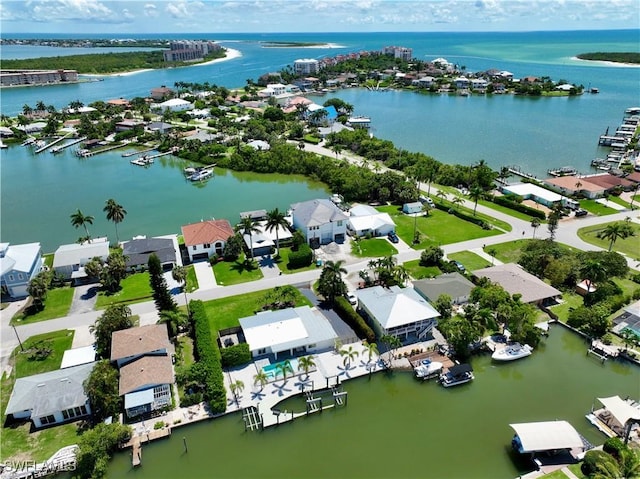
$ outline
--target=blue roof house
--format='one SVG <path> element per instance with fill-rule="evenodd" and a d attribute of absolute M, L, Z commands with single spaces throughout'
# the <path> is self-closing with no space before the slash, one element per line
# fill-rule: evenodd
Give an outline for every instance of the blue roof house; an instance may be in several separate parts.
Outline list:
<path fill-rule="evenodd" d="M 42 253 L 40 243 L 33 243 L 18 245 L 11 245 L 8 243 L 0 243 L 0 284 L 3 295 L 7 295 L 13 298 L 22 298 L 28 296 L 27 288 L 30 281 L 34 277 L 42 270 L 43 264 Z"/>

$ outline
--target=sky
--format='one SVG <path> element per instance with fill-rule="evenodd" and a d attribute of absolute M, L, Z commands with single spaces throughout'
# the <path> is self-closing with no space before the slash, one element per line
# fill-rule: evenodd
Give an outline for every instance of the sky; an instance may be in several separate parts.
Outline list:
<path fill-rule="evenodd" d="M 318 32 L 501 31 L 636 29 L 640 27 L 640 4 L 638 0 L 140 0 L 118 1 L 86 0 L 0 0 L 0 35 L 7 39 L 10 33 L 71 33 L 75 34 L 88 33 L 140 34 L 149 33 L 227 33 Z"/>

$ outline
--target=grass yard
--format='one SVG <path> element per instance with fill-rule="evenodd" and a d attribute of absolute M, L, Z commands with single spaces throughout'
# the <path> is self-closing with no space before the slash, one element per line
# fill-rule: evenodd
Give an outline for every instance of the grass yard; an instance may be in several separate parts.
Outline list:
<path fill-rule="evenodd" d="M 71 287 L 61 287 L 48 291 L 43 310 L 37 312 L 30 306 L 26 308 L 21 312 L 15 315 L 11 320 L 11 324 L 24 324 L 38 322 L 66 316 L 68 312 L 72 302 L 74 291 Z"/>
<path fill-rule="evenodd" d="M 121 290 L 114 294 L 110 294 L 104 291 L 99 291 L 96 306 L 97 309 L 103 309 L 112 304 L 131 304 L 149 300 L 152 296 L 152 291 L 148 272 L 143 272 L 130 275 L 121 281 Z"/>
<path fill-rule="evenodd" d="M 53 269 L 54 253 L 50 253 L 48 254 L 44 254 L 43 256 L 45 266 L 46 264 L 51 270 Z"/>
<path fill-rule="evenodd" d="M 582 472 L 581 467 L 581 463 L 576 463 L 578 464 L 572 464 L 568 466 L 568 469 L 579 479 L 589 479 Z"/>
<path fill-rule="evenodd" d="M 551 310 L 557 315 L 560 321 L 566 322 L 569 314 L 571 310 L 583 305 L 583 298 L 576 293 L 569 292 L 563 291 L 562 297 L 563 303 L 558 305 L 551 306 Z"/>
<path fill-rule="evenodd" d="M 419 260 L 413 260 L 404 263 L 403 265 L 407 271 L 413 279 L 422 279 L 433 278 L 442 274 L 441 270 L 436 266 L 431 266 L 427 267 L 419 265 Z"/>
<path fill-rule="evenodd" d="M 251 316 L 257 311 L 261 310 L 264 303 L 264 297 L 272 290 L 261 291 L 208 301 L 204 303 L 205 309 L 208 316 L 212 333 L 215 337 L 216 332 L 221 329 L 239 326 L 239 318 Z M 310 301 L 295 288 L 296 296 L 295 302 L 296 306 L 311 305 Z"/>
<path fill-rule="evenodd" d="M 29 459 L 39 461 L 47 459 L 61 447 L 77 443 L 78 433 L 77 423 L 66 424 L 36 432 L 30 432 L 31 422 L 7 425 L 0 430 L 0 462 L 5 462 L 8 458 L 19 459 Z M 20 346 L 13 351 L 11 362 L 14 367 L 12 376 L 3 375 L 0 385 L 0 408 L 5 412 L 16 377 L 23 377 L 59 369 L 64 351 L 71 347 L 74 333 L 72 330 L 62 330 L 31 337 L 23 343 L 24 349 L 34 351 L 38 347 L 50 349 L 51 353 L 42 359 L 29 359 L 34 355 L 27 353 L 21 353 Z"/>
<path fill-rule="evenodd" d="M 609 201 L 617 204 L 626 208 L 630 208 L 631 206 L 629 203 L 618 196 L 612 195 L 611 194 L 608 198 Z"/>
<path fill-rule="evenodd" d="M 495 257 L 504 263 L 510 263 L 514 262 L 517 263 L 524 248 L 528 243 L 536 240 L 530 239 L 522 239 L 493 245 L 485 247 L 484 251 L 489 254 L 489 250 L 495 250 Z M 578 250 L 567 245 L 557 243 L 557 245 L 568 250 L 578 251 Z"/>
<path fill-rule="evenodd" d="M 304 267 L 296 268 L 289 268 L 289 256 L 293 250 L 289 247 L 280 247 L 280 258 L 274 260 L 280 270 L 284 274 L 289 274 L 316 269 L 317 267 L 314 261 L 309 265 Z"/>
<path fill-rule="evenodd" d="M 639 248 L 640 225 L 635 223 L 631 223 L 636 236 L 630 237 L 626 239 L 618 239 L 614 244 L 612 250 L 626 255 L 632 258 L 640 259 L 640 246 Z M 605 239 L 601 239 L 597 237 L 598 233 L 606 228 L 608 225 L 614 223 L 603 223 L 605 224 L 596 225 L 582 228 L 578 230 L 578 236 L 584 241 L 607 250 L 609 246 L 610 241 Z"/>
<path fill-rule="evenodd" d="M 481 205 L 490 208 L 494 210 L 528 222 L 532 221 L 533 217 L 525 213 L 516 210 L 487 200 L 482 199 L 478 201 L 478 205 Z M 546 220 L 540 219 L 541 223 L 546 223 Z"/>
<path fill-rule="evenodd" d="M 253 281 L 261 279 L 263 275 L 256 261 L 248 263 L 244 260 L 244 256 L 242 256 L 234 262 L 220 261 L 213 266 L 213 271 L 218 285 L 230 285 Z"/>
<path fill-rule="evenodd" d="M 479 226 L 461 219 L 451 214 L 435 209 L 431 210 L 428 216 L 420 216 L 415 219 L 402 213 L 396 206 L 383 206 L 376 208 L 380 211 L 388 213 L 396 224 L 396 232 L 404 241 L 415 249 L 423 249 L 431 245 L 439 246 L 479 238 L 487 237 L 502 234 L 500 230 L 484 230 Z M 414 230 L 414 220 L 420 235 L 420 243 L 412 245 Z"/>
<path fill-rule="evenodd" d="M 185 268 L 187 273 L 186 280 L 186 289 L 187 293 L 195 292 L 199 287 L 197 278 L 194 267 L 193 265 L 190 265 Z"/>
<path fill-rule="evenodd" d="M 608 207 L 599 203 L 594 200 L 590 199 L 591 200 L 580 200 L 580 207 L 595 215 L 599 216 L 603 216 L 617 213 L 617 210 Z"/>
<path fill-rule="evenodd" d="M 352 242 L 352 254 L 357 257 L 364 258 L 374 257 L 375 258 L 387 257 L 398 253 L 397 249 L 385 238 L 373 238 L 369 239 L 362 239 Z"/>
<path fill-rule="evenodd" d="M 470 251 L 460 251 L 462 252 L 453 253 L 446 256 L 451 260 L 455 260 L 463 264 L 467 271 L 473 271 L 477 269 L 481 269 L 486 267 L 491 266 L 491 262 L 476 254 Z"/>

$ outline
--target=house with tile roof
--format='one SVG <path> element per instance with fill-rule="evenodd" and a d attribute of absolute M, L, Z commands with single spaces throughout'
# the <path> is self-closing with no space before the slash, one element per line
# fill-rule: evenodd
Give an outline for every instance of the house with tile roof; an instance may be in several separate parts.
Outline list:
<path fill-rule="evenodd" d="M 523 269 L 520 265 L 513 263 L 507 263 L 473 271 L 474 275 L 479 278 L 485 277 L 493 283 L 499 284 L 506 291 L 511 295 L 520 294 L 522 303 L 541 304 L 545 304 L 550 302 L 561 296 L 561 292 Z"/>
<path fill-rule="evenodd" d="M 90 415 L 91 411 L 89 400 L 84 391 L 83 383 L 90 375 L 96 362 L 89 363 L 16 379 L 14 386 L 5 411 L 5 415 L 17 419 L 30 419 L 36 429 L 78 419 Z"/>
<path fill-rule="evenodd" d="M 587 198 L 591 199 L 600 197 L 604 195 L 606 188 L 589 181 L 589 179 L 584 177 L 568 176 L 559 176 L 561 177 L 548 178 L 544 180 L 544 183 L 553 189 L 564 195 L 569 195 L 580 194 Z"/>
<path fill-rule="evenodd" d="M 42 253 L 40 243 L 33 243 L 17 245 L 11 245 L 8 243 L 0 243 L 0 285 L 3 295 L 7 295 L 13 298 L 22 298 L 28 296 L 27 288 L 30 281 L 34 277 L 42 270 L 43 264 Z"/>
<path fill-rule="evenodd" d="M 208 220 L 182 226 L 182 233 L 189 257 L 192 262 L 208 258 L 214 254 L 221 255 L 225 245 L 229 238 L 234 235 L 234 231 L 228 220 L 223 219 L 221 220 Z"/>
<path fill-rule="evenodd" d="M 332 242 L 343 243 L 345 239 L 347 230 L 347 224 L 349 217 L 331 201 L 327 199 L 316 199 L 308 201 L 294 204 L 291 206 L 292 212 L 292 221 L 293 227 L 301 231 L 305 237 L 309 245 L 313 247 L 317 247 L 322 244 L 328 244 Z"/>
<path fill-rule="evenodd" d="M 358 299 L 358 308 L 375 332 L 378 337 L 385 335 L 394 336 L 402 340 L 421 340 L 427 338 L 433 328 L 437 323 L 437 319 L 440 315 L 431 305 L 412 288 L 401 288 L 397 286 L 386 288 L 379 286 L 362 289 L 355 292 Z"/>

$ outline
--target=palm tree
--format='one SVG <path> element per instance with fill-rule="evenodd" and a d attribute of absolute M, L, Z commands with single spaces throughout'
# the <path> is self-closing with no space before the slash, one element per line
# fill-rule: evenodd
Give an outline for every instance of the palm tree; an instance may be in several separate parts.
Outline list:
<path fill-rule="evenodd" d="M 472 200 L 474 200 L 474 206 L 473 215 L 476 216 L 477 205 L 480 198 L 481 199 L 484 195 L 484 190 L 478 185 L 474 185 L 469 192 L 469 195 Z"/>
<path fill-rule="evenodd" d="M 533 229 L 533 239 L 535 239 L 536 232 L 537 228 L 541 225 L 540 219 L 534 217 L 531 221 L 531 226 Z"/>
<path fill-rule="evenodd" d="M 591 292 L 590 289 L 594 282 L 597 283 L 606 279 L 607 275 L 607 271 L 603 264 L 596 260 L 592 259 L 587 259 L 580 268 L 580 273 L 585 280 L 587 285 L 587 293 Z"/>
<path fill-rule="evenodd" d="M 299 358 L 298 363 L 298 370 L 300 371 L 304 371 L 305 375 L 307 375 L 308 377 L 309 370 L 315 367 L 316 365 L 312 355 L 310 355 Z"/>
<path fill-rule="evenodd" d="M 436 196 L 440 197 L 441 201 L 441 203 L 444 203 L 444 201 L 448 200 L 447 193 L 442 190 L 438 190 Z"/>
<path fill-rule="evenodd" d="M 182 284 L 183 291 L 185 298 L 185 304 L 189 313 L 189 307 L 188 302 L 186 282 L 187 278 L 187 269 L 183 266 L 177 265 L 172 268 L 172 278 L 177 282 Z"/>
<path fill-rule="evenodd" d="M 344 262 L 343 260 L 333 261 L 329 260 L 325 264 L 320 277 L 318 287 L 318 291 L 324 296 L 328 303 L 333 304 L 336 298 L 346 293 L 347 288 L 342 278 L 342 274 L 347 274 L 347 270 L 343 266 Z"/>
<path fill-rule="evenodd" d="M 497 255 L 497 251 L 496 249 L 492 247 L 487 250 L 487 253 L 492 256 L 491 266 L 495 265 L 494 264 L 495 258 L 496 253 Z"/>
<path fill-rule="evenodd" d="M 24 104 L 22 108 L 22 113 L 23 111 L 24 116 L 29 116 L 33 111 L 32 106 L 31 108 L 28 104 Z"/>
<path fill-rule="evenodd" d="M 276 208 L 273 210 L 268 212 L 267 215 L 266 225 L 265 226 L 267 231 L 271 232 L 271 231 L 275 230 L 276 236 L 276 246 L 277 250 L 276 257 L 280 257 L 279 236 L 279 228 L 288 228 L 289 224 L 284 213 L 280 212 L 278 208 Z"/>
<path fill-rule="evenodd" d="M 239 401 L 239 396 L 244 389 L 245 385 L 242 381 L 238 379 L 230 384 L 229 386 L 231 391 L 234 396 L 236 403 L 240 402 Z"/>
<path fill-rule="evenodd" d="M 123 206 L 119 204 L 113 199 L 107 200 L 103 211 L 106 212 L 106 216 L 107 220 L 114 222 L 116 231 L 117 242 L 119 245 L 118 224 L 123 221 L 127 213 Z"/>
<path fill-rule="evenodd" d="M 248 236 L 250 245 L 250 257 L 252 261 L 254 258 L 253 254 L 252 237 L 254 233 L 259 233 L 260 229 L 256 226 L 253 220 L 249 216 L 245 216 L 247 217 L 242 218 L 240 223 L 236 226 L 236 231 L 241 233 L 243 237 Z"/>
<path fill-rule="evenodd" d="M 464 202 L 463 198 L 458 195 L 454 195 L 453 200 L 452 198 L 451 203 L 455 206 L 462 204 Z"/>
<path fill-rule="evenodd" d="M 93 224 L 94 217 L 90 215 L 84 215 L 79 208 L 76 212 L 70 215 L 71 223 L 76 229 L 82 226 L 85 230 L 87 239 L 90 239 L 90 235 L 86 224 Z"/>
<path fill-rule="evenodd" d="M 363 345 L 368 356 L 368 363 L 370 363 L 373 355 L 378 355 L 379 353 L 378 348 L 376 343 L 370 343 L 364 340 Z"/>
<path fill-rule="evenodd" d="M 253 376 L 254 381 L 254 385 L 260 385 L 260 389 L 262 390 L 267 383 L 269 378 L 263 370 L 260 370 L 257 374 Z"/>
<path fill-rule="evenodd" d="M 388 346 L 389 350 L 389 361 L 390 363 L 393 356 L 393 350 L 403 345 L 399 338 L 393 335 L 386 334 L 381 336 L 380 341 Z"/>
<path fill-rule="evenodd" d="M 343 364 L 346 369 L 348 369 L 348 365 L 350 365 L 351 361 L 355 360 L 359 355 L 358 351 L 353 348 L 354 347 L 350 345 L 348 348 L 344 348 L 339 351 L 339 354 L 344 357 L 343 362 Z"/>
<path fill-rule="evenodd" d="M 40 100 L 36 104 L 36 110 L 39 112 L 45 112 L 46 110 L 46 106 L 44 102 Z"/>
<path fill-rule="evenodd" d="M 627 222 L 616 222 L 610 224 L 606 226 L 604 230 L 600 231 L 596 236 L 601 239 L 605 239 L 610 241 L 608 251 L 611 251 L 613 246 L 617 239 L 625 239 L 629 237 L 635 236 L 635 232 L 632 226 Z"/>
<path fill-rule="evenodd" d="M 335 143 L 331 146 L 331 150 L 335 153 L 336 157 L 337 160 L 340 153 L 341 153 L 342 149 L 341 145 L 337 143 Z"/>
<path fill-rule="evenodd" d="M 283 378 L 283 382 L 286 382 L 287 372 L 291 372 L 293 375 L 293 369 L 290 360 L 287 360 L 277 363 L 276 368 L 276 375 L 280 373 L 282 374 Z"/>

